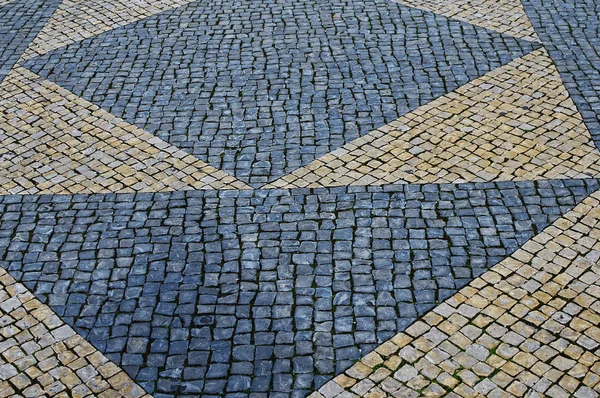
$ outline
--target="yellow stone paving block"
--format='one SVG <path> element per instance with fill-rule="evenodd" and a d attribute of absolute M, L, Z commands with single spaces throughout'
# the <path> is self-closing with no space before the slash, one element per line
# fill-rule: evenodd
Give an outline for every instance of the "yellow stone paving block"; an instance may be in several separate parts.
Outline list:
<path fill-rule="evenodd" d="M 63 0 L 51 18 L 46 24 L 21 58 L 21 61 L 50 52 L 55 49 L 102 33 L 166 10 L 190 3 L 193 0 Z"/>
<path fill-rule="evenodd" d="M 524 39 L 530 41 L 540 41 L 522 5 L 520 0 L 395 0 L 399 3 L 409 6 L 425 10 L 448 17 L 464 21 L 485 28 Z"/>
<path fill-rule="evenodd" d="M 380 185 L 394 183 L 441 183 L 484 182 L 498 180 L 526 180 L 594 177 L 600 174 L 600 154 L 591 139 L 590 134 L 563 84 L 559 75 L 545 50 L 537 50 L 481 77 L 352 142 L 269 184 L 264 187 L 319 187 L 349 185 Z"/>
<path fill-rule="evenodd" d="M 0 397 L 98 397 L 152 398 L 121 370 L 66 324 L 48 307 L 40 302 L 21 284 L 16 282 L 4 269 L 0 268 Z"/>
<path fill-rule="evenodd" d="M 600 397 L 600 272 L 600 190 L 590 196 L 547 229 L 522 246 L 518 251 L 495 266 L 409 327 L 369 354 L 356 364 L 312 394 L 309 398 L 358 397 L 412 397 L 427 396 L 472 397 L 488 396 L 501 397 Z"/>
<path fill-rule="evenodd" d="M 43 79 L 22 67 L 15 67 L 0 85 L 0 194 L 62 194 L 116 192 L 150 192 L 197 189 L 242 189 L 249 188 L 246 184 L 150 134 L 118 118 L 49 81 Z"/>

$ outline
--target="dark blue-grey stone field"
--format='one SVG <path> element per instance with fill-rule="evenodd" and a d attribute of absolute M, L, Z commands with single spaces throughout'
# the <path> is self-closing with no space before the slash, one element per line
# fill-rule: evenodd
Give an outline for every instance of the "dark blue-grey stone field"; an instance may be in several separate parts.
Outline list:
<path fill-rule="evenodd" d="M 30 43 L 37 35 L 56 8 L 61 0 L 15 0 L 15 1 L 4 3 L 0 3 L 0 83 L 19 59 Z"/>
<path fill-rule="evenodd" d="M 597 146 L 600 142 L 600 4 L 593 0 L 523 0 L 523 4 L 528 15 L 543 43 L 555 63 L 560 74 L 587 126 Z"/>
<path fill-rule="evenodd" d="M 218 0 L 195 2 L 61 48 L 25 63 L 26 67 L 141 128 L 256 187 L 278 178 L 364 134 L 534 49 L 539 45 L 386 0 L 354 1 L 260 1 Z"/>
<path fill-rule="evenodd" d="M 200 191 L 152 194 L 27 196 L 0 196 L 0 265 L 4 268 L 154 396 L 246 396 L 303 397 L 410 324 L 417 317 L 505 257 L 600 186 L 597 179 L 535 182 L 338 188 L 311 190 Z"/>
<path fill-rule="evenodd" d="M 53 322 L 65 322 L 96 348 L 93 355 L 128 374 L 110 385 L 117 392 L 138 384 L 155 398 L 305 398 L 350 367 L 493 266 L 501 262 L 599 188 L 599 162 L 590 138 L 600 145 L 600 3 L 592 0 L 517 0 L 505 26 L 486 19 L 486 7 L 469 4 L 477 18 L 457 14 L 445 16 L 387 0 L 216 0 L 212 1 L 88 0 L 0 0 L 0 267 L 6 270 L 0 284 L 0 345 L 18 333 L 3 328 L 20 322 L 8 317 L 17 299 L 7 304 L 5 290 L 35 296 Z M 75 398 L 82 391 L 50 381 L 38 390 L 28 388 L 63 373 L 57 369 L 29 372 L 13 366 L 26 352 L 36 366 L 46 358 L 16 344 L 12 351 L 0 349 L 0 396 L 54 396 L 44 388 Z M 370 132 L 375 139 L 336 152 L 322 169 L 300 168 Z M 303 185 L 364 184 L 325 188 L 265 189 L 271 181 L 288 184 L 294 170 Z M 414 129 L 394 120 L 446 94 L 448 101 L 431 112 L 412 112 Z M 394 171 L 405 170 L 419 184 L 388 184 Z M 532 66 L 549 65 L 543 78 L 552 89 L 540 91 Z M 454 90 L 525 55 L 529 58 L 480 79 L 457 94 Z M 340 181 L 323 178 L 325 168 L 338 171 Z M 505 377 L 499 370 L 489 370 L 482 378 Z M 439 387 L 444 374 L 439 371 L 429 381 Z M 550 384 L 566 389 L 562 373 Z M 569 95 L 554 72 L 553 62 Z M 332 398 L 357 398 L 343 393 Z M 439 14 L 451 14 L 439 4 Z"/>

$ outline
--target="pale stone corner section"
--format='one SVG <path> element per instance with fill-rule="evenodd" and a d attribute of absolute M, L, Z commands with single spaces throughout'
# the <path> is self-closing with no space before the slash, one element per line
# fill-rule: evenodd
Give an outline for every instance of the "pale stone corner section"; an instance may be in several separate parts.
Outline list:
<path fill-rule="evenodd" d="M 103 110 L 59 86 L 17 65 L 0 85 L 0 194 L 52 194 L 154 192 L 201 189 L 251 189 L 248 185 L 181 150 Z"/>
<path fill-rule="evenodd" d="M 109 360 L 65 323 L 48 307 L 35 298 L 33 294 L 20 283 L 16 282 L 4 269 L 0 268 L 0 397 L 17 396 L 33 397 L 48 396 L 58 396 L 67 392 L 69 396 L 110 398 L 108 397 L 152 398 L 122 370 Z"/>
<path fill-rule="evenodd" d="M 195 0 L 63 0 L 57 9 L 21 57 L 20 63 L 36 56 L 42 55 L 56 49 L 151 16 L 157 13 L 188 4 Z"/>
<path fill-rule="evenodd" d="M 369 398 L 435 396 L 459 397 L 494 396 L 562 397 L 593 398 L 600 396 L 600 253 L 600 191 L 597 191 L 524 245 L 511 256 L 496 265 L 406 329 L 364 357 L 356 364 L 312 394 L 310 398 L 339 398 L 364 397 Z"/>
<path fill-rule="evenodd" d="M 532 180 L 567 178 L 587 178 L 600 175 L 600 155 L 579 113 L 546 50 L 541 48 L 488 73 L 376 130 L 369 133 L 267 185 L 263 188 L 320 187 L 347 185 L 379 185 L 395 183 L 447 183 Z"/>
<path fill-rule="evenodd" d="M 412 7 L 455 19 L 525 40 L 535 42 L 541 42 L 530 21 L 520 0 L 391 0 Z"/>
<path fill-rule="evenodd" d="M 20 62 L 49 52 L 53 50 L 85 39 L 173 8 L 188 4 L 194 0 L 63 0 L 54 14 L 22 56 Z M 540 42 L 519 0 L 401 0 L 400 3 L 471 23 L 472 24 L 530 41 Z"/>

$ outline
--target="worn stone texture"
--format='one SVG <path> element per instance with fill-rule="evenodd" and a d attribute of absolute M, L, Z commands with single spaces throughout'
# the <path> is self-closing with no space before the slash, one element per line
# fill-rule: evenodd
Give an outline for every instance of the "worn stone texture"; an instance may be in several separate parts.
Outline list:
<path fill-rule="evenodd" d="M 367 135 L 347 144 L 341 148 L 264 187 L 313 187 L 343 185 L 379 185 L 391 183 L 452 183 L 468 181 L 527 180 L 562 178 L 579 178 L 598 175 L 600 168 L 600 155 L 584 123 L 546 52 L 538 50 L 495 70 Z"/>
<path fill-rule="evenodd" d="M 150 16 L 163 11 L 190 3 L 192 0 L 68 0 L 63 0 L 50 18 L 23 54 L 20 61 L 22 62 L 32 57 L 44 54 L 55 49 L 99 34 Z"/>
<path fill-rule="evenodd" d="M 538 44 L 386 0 L 363 2 L 337 0 L 259 1 L 215 0 L 193 2 L 105 32 L 27 60 L 23 66 L 173 145 L 257 188 L 309 163 L 313 160 L 486 73 L 538 48 Z"/>
<path fill-rule="evenodd" d="M 19 59 L 30 43 L 36 36 L 59 4 L 61 0 L 16 0 L 12 1 L 0 1 L 0 83 Z"/>
<path fill-rule="evenodd" d="M 355 365 L 311 395 L 310 398 L 357 397 L 405 397 L 432 396 L 470 397 L 483 396 L 514 397 L 598 397 L 600 392 L 600 285 L 600 192 L 596 192 L 523 246 L 512 255 L 495 266 L 428 313 L 415 323 L 377 348 Z"/>
<path fill-rule="evenodd" d="M 393 0 L 406 5 L 426 10 L 452 18 L 468 22 L 472 24 L 527 40 L 539 42 L 540 41 L 526 13 L 520 0 Z"/>
<path fill-rule="evenodd" d="M 143 389 L 136 384 L 119 368 L 98 351 L 66 324 L 47 306 L 38 301 L 21 283 L 17 283 L 5 270 L 0 268 L 0 397 L 96 397 L 107 398 L 112 397 L 151 398 Z"/>
<path fill-rule="evenodd" d="M 581 114 L 597 146 L 600 145 L 600 9 L 600 3 L 593 0 L 522 0 L 523 5 L 542 42 L 555 63 L 562 78 Z"/>
<path fill-rule="evenodd" d="M 150 134 L 118 118 L 49 81 L 43 79 L 22 67 L 16 67 L 0 85 L 0 194 L 53 194 L 160 191 L 200 189 L 238 189 L 248 188 L 245 184 Z"/>
<path fill-rule="evenodd" d="M 220 398 L 330 398 L 423 396 L 597 398 L 600 394 L 600 154 L 593 144 L 599 138 L 599 4 L 593 0 L 522 0 L 399 0 L 212 0 L 0 0 L 0 397 L 93 397 Z"/>
<path fill-rule="evenodd" d="M 303 397 L 355 363 L 361 357 L 401 331 L 441 301 L 518 249 L 521 245 L 599 188 L 598 180 L 569 180 L 565 181 L 511 182 L 451 185 L 429 185 L 278 190 L 217 190 L 129 194 L 0 196 L 0 267 L 4 268 L 147 391 L 161 397 L 234 396 L 250 397 L 273 394 L 277 397 Z"/>

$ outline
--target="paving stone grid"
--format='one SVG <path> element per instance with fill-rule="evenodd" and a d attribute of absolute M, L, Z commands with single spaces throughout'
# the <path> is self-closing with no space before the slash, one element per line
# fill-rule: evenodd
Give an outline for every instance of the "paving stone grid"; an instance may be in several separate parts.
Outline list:
<path fill-rule="evenodd" d="M 598 5 L 594 0 L 442 0 L 215 0 L 0 0 L 0 397 L 133 397 L 328 398 L 422 396 L 539 396 L 588 398 L 600 396 L 599 264 L 600 132 Z"/>
<path fill-rule="evenodd" d="M 519 250 L 430 312 L 417 322 L 379 347 L 343 374 L 327 384 L 310 398 L 353 397 L 362 396 L 373 398 L 389 395 L 407 397 L 431 396 L 466 397 L 486 396 L 503 397 L 525 396 L 530 397 L 600 397 L 600 286 L 600 193 L 596 192 L 549 228 L 522 246 Z"/>
<path fill-rule="evenodd" d="M 249 1 L 219 0 L 210 2 L 195 2 L 60 48 L 26 61 L 24 66 L 112 113 L 248 183 L 258 187 L 297 168 L 479 76 L 537 48 L 537 44 L 385 0 L 355 2 L 312 0 L 290 1 Z"/>
<path fill-rule="evenodd" d="M 508 255 L 598 187 L 598 180 L 563 182 L 404 186 L 321 190 L 188 192 L 164 194 L 5 197 L 0 206 L 0 264 L 82 335 L 151 393 L 214 394 L 246 392 L 305 395 L 350 365 L 460 287 Z"/>

